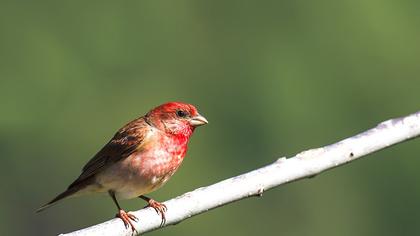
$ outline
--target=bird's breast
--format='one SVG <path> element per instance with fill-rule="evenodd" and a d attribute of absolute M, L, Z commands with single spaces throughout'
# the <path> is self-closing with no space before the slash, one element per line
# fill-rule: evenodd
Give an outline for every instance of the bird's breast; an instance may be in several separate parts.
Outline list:
<path fill-rule="evenodd" d="M 113 190 L 122 198 L 133 198 L 153 191 L 160 187 L 167 182 L 176 171 L 182 162 L 187 150 L 187 143 L 186 143 L 164 137 L 147 143 L 125 159 L 114 164 L 113 166 L 106 170 L 107 174 L 99 176 L 98 180 L 100 184 L 107 188 Z"/>
<path fill-rule="evenodd" d="M 140 176 L 146 178 L 155 178 L 164 177 L 168 175 L 171 175 L 175 172 L 182 162 L 185 155 L 187 147 L 186 146 L 171 146 L 163 145 L 163 147 L 154 147 L 148 150 L 147 149 L 140 152 L 134 154 L 134 158 L 132 159 L 133 165 Z"/>

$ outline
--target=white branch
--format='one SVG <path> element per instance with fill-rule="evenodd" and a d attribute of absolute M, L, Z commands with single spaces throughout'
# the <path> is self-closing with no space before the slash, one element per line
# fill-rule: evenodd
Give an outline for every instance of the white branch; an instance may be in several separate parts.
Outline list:
<path fill-rule="evenodd" d="M 379 150 L 416 137 L 420 135 L 420 111 L 408 116 L 389 120 L 381 123 L 374 128 L 331 145 L 302 152 L 289 159 L 281 158 L 269 165 L 255 170 L 220 182 L 209 186 L 200 188 L 173 199 L 165 202 L 168 209 L 166 216 L 166 225 L 173 225 L 193 216 L 226 204 L 252 196 L 259 196 L 262 192 L 277 186 L 301 179 L 314 176 L 326 170 L 342 165 Z M 131 230 L 125 228 L 123 222 L 119 219 L 113 219 L 106 222 L 64 235 L 72 236 L 81 235 L 100 235 L 127 236 L 132 235 Z M 140 220 L 136 223 L 137 233 L 144 233 L 160 228 L 161 219 L 152 208 L 147 208 L 132 213 Z"/>

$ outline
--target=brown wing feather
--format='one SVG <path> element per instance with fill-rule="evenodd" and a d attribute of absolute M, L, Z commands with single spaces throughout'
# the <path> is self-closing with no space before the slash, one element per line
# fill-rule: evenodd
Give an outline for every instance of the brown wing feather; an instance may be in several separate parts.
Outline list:
<path fill-rule="evenodd" d="M 109 142 L 85 165 L 80 176 L 67 188 L 68 189 L 54 198 L 54 199 L 37 210 L 37 212 L 41 211 L 53 205 L 57 202 L 76 193 L 81 189 L 90 184 L 93 179 L 92 177 L 110 165 L 127 157 L 135 151 L 140 146 L 144 143 L 144 139 L 150 127 L 149 125 L 143 117 L 141 117 L 129 123 L 119 130 Z"/>
<path fill-rule="evenodd" d="M 143 142 L 146 133 L 149 126 L 147 122 L 141 117 L 129 123 L 119 130 L 109 142 L 83 167 L 81 175 L 68 187 L 69 189 L 75 187 L 80 184 L 84 184 L 84 182 L 88 180 L 93 176 L 100 172 L 111 164 L 119 161 L 127 157 L 133 153 Z"/>

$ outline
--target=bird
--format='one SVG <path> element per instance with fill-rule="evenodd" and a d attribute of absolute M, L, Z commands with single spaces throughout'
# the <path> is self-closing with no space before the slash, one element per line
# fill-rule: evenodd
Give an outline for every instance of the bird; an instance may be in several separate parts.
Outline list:
<path fill-rule="evenodd" d="M 102 193 L 109 194 L 118 209 L 116 216 L 122 220 L 126 228 L 131 228 L 133 232 L 136 231 L 133 221 L 138 221 L 137 217 L 121 208 L 117 199 L 124 199 L 141 198 L 149 204 L 145 207 L 152 207 L 161 217 L 161 226 L 166 220 L 165 213 L 168 209 L 165 205 L 144 195 L 154 191 L 163 186 L 179 168 L 187 152 L 189 140 L 196 127 L 208 124 L 207 118 L 199 114 L 195 106 L 187 103 L 179 102 L 167 102 L 152 109 L 145 115 L 131 121 L 118 130 L 112 138 L 85 164 L 79 177 L 69 185 L 67 189 L 49 202 L 39 208 L 37 212 L 42 211 L 62 200 L 67 198 L 96 193 Z"/>

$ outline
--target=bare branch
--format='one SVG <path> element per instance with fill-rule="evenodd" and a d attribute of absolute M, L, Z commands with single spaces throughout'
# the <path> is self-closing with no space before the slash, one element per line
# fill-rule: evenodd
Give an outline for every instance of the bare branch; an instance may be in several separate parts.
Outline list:
<path fill-rule="evenodd" d="M 166 215 L 166 226 L 176 224 L 193 216 L 235 201 L 249 197 L 261 195 L 265 191 L 274 187 L 304 178 L 311 177 L 329 169 L 342 165 L 379 150 L 404 141 L 418 137 L 420 133 L 420 111 L 408 116 L 389 120 L 381 123 L 374 128 L 331 145 L 302 152 L 289 159 L 281 158 L 269 165 L 255 170 L 220 182 L 209 186 L 200 188 L 184 194 L 165 203 L 168 208 Z M 72 236 L 81 235 L 102 235 L 127 236 L 132 235 L 131 230 L 125 228 L 123 222 L 119 219 L 113 219 L 103 223 L 64 235 Z M 160 228 L 161 219 L 153 209 L 147 208 L 132 213 L 140 219 L 136 226 L 138 233 L 144 233 Z"/>

